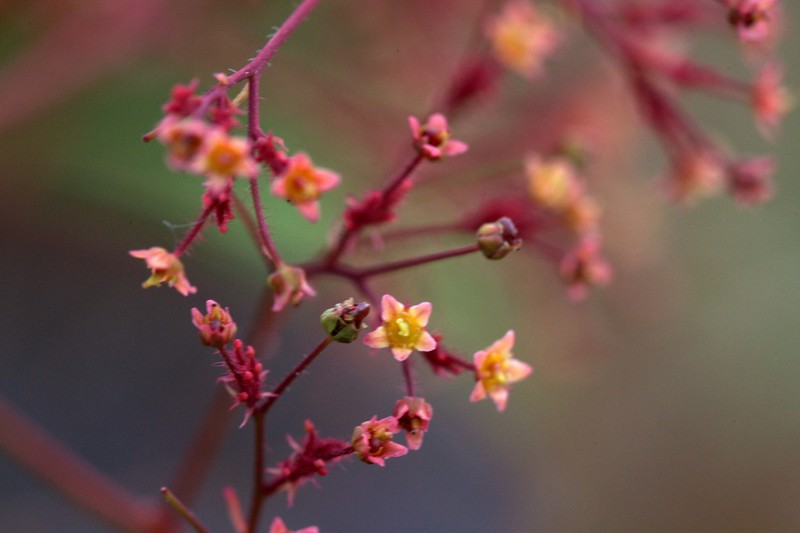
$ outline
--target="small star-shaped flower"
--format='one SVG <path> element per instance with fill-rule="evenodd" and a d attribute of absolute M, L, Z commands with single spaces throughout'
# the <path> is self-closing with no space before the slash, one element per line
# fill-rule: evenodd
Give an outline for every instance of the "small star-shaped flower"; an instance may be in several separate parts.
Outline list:
<path fill-rule="evenodd" d="M 436 342 L 432 335 L 425 330 L 428 323 L 433 306 L 427 301 L 413 306 L 405 306 L 390 295 L 386 294 L 382 299 L 382 306 L 381 317 L 383 324 L 379 327 L 365 336 L 364 343 L 373 348 L 390 348 L 396 360 L 401 361 L 407 359 L 414 349 L 424 352 L 432 350 L 436 347 Z"/>

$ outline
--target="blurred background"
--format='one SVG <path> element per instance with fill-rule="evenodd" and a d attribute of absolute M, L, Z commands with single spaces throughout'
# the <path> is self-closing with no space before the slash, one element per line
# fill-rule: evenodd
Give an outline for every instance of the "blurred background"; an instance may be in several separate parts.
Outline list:
<path fill-rule="evenodd" d="M 454 121 L 455 137 L 471 144 L 470 154 L 422 169 L 420 185 L 401 210 L 398 228 L 454 219 L 466 204 L 522 179 L 521 155 L 545 148 L 553 128 L 589 135 L 596 152 L 589 185 L 603 206 L 602 232 L 616 279 L 580 305 L 568 302 L 552 264 L 529 249 L 496 264 L 473 255 L 387 277 L 375 285 L 409 302 L 434 302 L 432 324 L 455 350 L 469 358 L 512 328 L 517 331 L 516 356 L 534 366 L 536 374 L 514 388 L 507 411 L 499 415 L 489 402 L 469 404 L 470 377 L 442 381 L 418 364 L 420 389 L 436 412 L 422 449 L 377 469 L 353 459 L 331 469 L 330 475 L 300 490 L 291 509 L 282 494 L 267 503 L 264 525 L 277 514 L 294 530 L 315 523 L 323 532 L 554 531 L 800 531 L 800 322 L 800 192 L 799 119 L 792 113 L 774 144 L 760 140 L 746 106 L 695 95 L 685 100 L 700 124 L 740 154 L 774 153 L 779 163 L 774 201 L 750 211 L 723 196 L 688 208 L 671 205 L 654 183 L 666 162 L 655 140 L 636 118 L 622 82 L 600 52 L 568 22 L 569 41 L 552 60 L 545 77 L 532 83 L 508 74 L 495 94 Z M 174 245 L 198 211 L 201 179 L 167 170 L 163 148 L 140 140 L 157 122 L 172 85 L 197 78 L 206 89 L 213 73 L 238 68 L 290 12 L 294 2 L 242 0 L 39 2 L 0 1 L 0 335 L 0 394 L 89 461 L 136 494 L 154 498 L 169 479 L 216 388 L 215 355 L 198 343 L 188 312 L 210 297 L 231 308 L 240 326 L 250 323 L 260 308 L 266 272 L 238 218 L 224 237 L 211 228 L 185 261 L 189 278 L 200 290 L 187 299 L 166 288 L 141 290 L 147 271 L 127 250 Z M 480 45 L 480 17 L 493 3 L 352 0 L 322 3 L 273 60 L 263 79 L 262 125 L 344 177 L 340 188 L 324 198 L 320 224 L 309 225 L 279 199 L 267 198 L 266 207 L 277 243 L 290 262 L 307 260 L 325 243 L 346 196 L 380 184 L 409 157 L 407 115 L 425 116 L 470 47 Z M 339 345 L 328 351 L 290 390 L 269 419 L 271 465 L 290 452 L 283 435 L 302 436 L 304 419 L 312 419 L 322 435 L 348 439 L 354 426 L 374 415 L 387 416 L 404 389 L 400 371 L 386 351 L 371 356 L 367 347 Z M 0 454 L 0 530 L 12 532 L 67 531 L 100 532 L 109 530 Z M 288 312 L 284 328 L 261 349 L 273 384 L 320 340 L 319 312 L 352 294 L 338 279 L 319 279 L 317 297 Z M 193 509 L 213 531 L 231 531 L 220 492 L 227 484 L 249 494 L 251 428 L 235 429 L 241 413 L 235 411 L 222 454 Z M 696 54 L 733 75 L 750 75 L 732 31 L 699 37 Z M 781 46 L 789 87 L 800 87 L 799 34 L 787 31 Z M 469 237 L 435 238 L 385 252 L 396 258 L 469 243 Z M 796 2 L 784 2 L 789 22 L 800 16 Z"/>

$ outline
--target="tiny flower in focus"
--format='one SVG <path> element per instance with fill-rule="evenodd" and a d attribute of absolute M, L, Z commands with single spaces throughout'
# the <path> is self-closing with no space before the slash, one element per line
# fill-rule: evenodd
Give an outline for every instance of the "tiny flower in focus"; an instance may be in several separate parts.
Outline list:
<path fill-rule="evenodd" d="M 560 211 L 565 210 L 577 192 L 578 186 L 574 167 L 570 161 L 562 157 L 554 157 L 546 160 L 535 154 L 525 158 L 525 172 L 527 176 L 531 196 L 538 205 L 554 211 Z"/>
<path fill-rule="evenodd" d="M 468 145 L 463 142 L 450 139 L 451 135 L 446 117 L 440 113 L 434 113 L 429 117 L 427 122 L 421 125 L 418 119 L 413 116 L 409 116 L 408 121 L 414 140 L 414 145 L 420 153 L 430 160 L 438 160 L 445 156 L 453 156 L 461 154 L 468 150 Z"/>
<path fill-rule="evenodd" d="M 700 198 L 714 195 L 718 193 L 723 185 L 724 175 L 724 168 L 715 154 L 700 150 L 690 150 L 682 152 L 672 159 L 671 170 L 664 178 L 664 184 L 670 197 L 674 201 L 688 204 Z"/>
<path fill-rule="evenodd" d="M 729 187 L 736 201 L 747 206 L 753 206 L 767 201 L 772 197 L 774 190 L 774 185 L 772 181 L 772 175 L 775 170 L 775 161 L 770 157 L 759 157 L 757 158 L 745 159 L 731 164 L 728 169 Z"/>
<path fill-rule="evenodd" d="M 360 330 L 365 326 L 363 323 L 370 310 L 370 305 L 364 302 L 355 304 L 353 299 L 351 298 L 322 313 L 321 320 L 322 324 L 328 334 L 334 341 L 344 343 L 349 343 L 357 339 Z"/>
<path fill-rule="evenodd" d="M 477 236 L 478 244 L 483 254 L 488 258 L 494 260 L 498 260 L 503 258 L 511 252 L 519 250 L 523 244 L 516 227 L 511 219 L 507 217 L 502 217 L 495 222 L 482 224 L 477 232 Z"/>
<path fill-rule="evenodd" d="M 381 317 L 383 324 L 379 327 L 365 336 L 364 343 L 373 348 L 390 348 L 396 360 L 401 361 L 406 360 L 413 350 L 418 350 L 424 352 L 432 350 L 436 347 L 436 341 L 425 329 L 428 323 L 433 306 L 427 301 L 410 307 L 404 305 L 387 293 L 382 299 L 382 306 Z"/>
<path fill-rule="evenodd" d="M 589 286 L 605 285 L 610 282 L 612 273 L 611 268 L 600 252 L 600 240 L 595 236 L 587 236 L 572 249 L 565 254 L 560 263 L 560 271 L 562 278 L 567 284 L 569 297 L 574 300 L 581 300 L 587 296 Z"/>
<path fill-rule="evenodd" d="M 397 420 L 393 417 L 388 417 L 377 421 L 377 416 L 373 416 L 370 420 L 363 423 L 355 428 L 351 441 L 357 456 L 366 463 L 385 466 L 385 459 L 403 456 L 408 452 L 408 448 L 392 441 L 392 435 L 398 431 Z"/>
<path fill-rule="evenodd" d="M 197 155 L 201 150 L 210 131 L 209 125 L 198 119 L 172 120 L 168 117 L 162 123 L 158 129 L 157 139 L 168 148 L 168 163 L 171 168 L 177 171 L 185 171 L 191 169 Z"/>
<path fill-rule="evenodd" d="M 207 311 L 205 315 L 195 307 L 191 311 L 193 324 L 197 327 L 200 333 L 201 340 L 205 345 L 218 348 L 227 344 L 233 341 L 237 331 L 237 327 L 231 316 L 228 308 L 223 308 L 216 302 L 212 300 L 207 300 L 206 305 Z"/>
<path fill-rule="evenodd" d="M 311 526 L 295 531 L 289 530 L 283 521 L 280 517 L 276 517 L 273 521 L 269 529 L 269 533 L 319 533 L 319 528 L 316 526 Z"/>
<path fill-rule="evenodd" d="M 769 39 L 773 26 L 773 19 L 774 9 L 777 4 L 777 0 L 726 0 L 726 4 L 729 8 L 728 19 L 729 23 L 736 28 L 741 41 L 745 43 L 762 43 Z"/>
<path fill-rule="evenodd" d="M 277 196 L 285 199 L 292 203 L 305 218 L 312 222 L 316 222 L 319 218 L 319 204 L 318 200 L 321 194 L 337 186 L 340 181 L 340 176 L 336 173 L 329 170 L 315 167 L 309 157 L 303 153 L 299 153 L 289 158 L 285 169 L 272 183 L 272 192 Z"/>
<path fill-rule="evenodd" d="M 488 395 L 501 413 L 506 407 L 511 384 L 526 378 L 532 371 L 532 367 L 514 358 L 511 352 L 515 339 L 514 330 L 509 330 L 504 337 L 498 340 L 485 350 L 478 351 L 474 355 L 477 381 L 469 399 L 474 402 L 484 399 Z"/>
<path fill-rule="evenodd" d="M 257 175 L 258 171 L 257 165 L 250 155 L 250 145 L 246 138 L 229 136 L 222 128 L 213 128 L 207 137 L 202 150 L 195 159 L 192 170 L 197 173 L 208 176 L 211 182 L 221 187 L 236 176 L 251 177 Z"/>
<path fill-rule="evenodd" d="M 793 99 L 787 89 L 782 85 L 783 73 L 781 68 L 776 62 L 770 62 L 765 65 L 758 74 L 752 89 L 751 102 L 759 130 L 765 137 L 770 138 L 776 131 L 783 117 L 793 107 Z"/>
<path fill-rule="evenodd" d="M 129 251 L 129 254 L 133 257 L 146 260 L 147 267 L 151 269 L 151 277 L 146 280 L 142 285 L 145 289 L 152 286 L 160 286 L 161 283 L 168 283 L 169 287 L 174 287 L 178 292 L 185 296 L 196 293 L 197 289 L 190 284 L 185 274 L 183 265 L 177 256 L 160 247 L 154 247 L 147 249 Z"/>
<path fill-rule="evenodd" d="M 550 20 L 525 0 L 509 0 L 504 6 L 500 14 L 492 18 L 487 22 L 485 31 L 492 44 L 496 59 L 505 66 L 517 72 L 524 77 L 532 79 L 541 73 L 544 60 L 555 50 L 562 38 Z"/>
<path fill-rule="evenodd" d="M 305 270 L 284 263 L 278 266 L 277 270 L 268 277 L 268 284 L 274 293 L 274 301 L 272 310 L 276 312 L 281 311 L 289 302 L 296 306 L 305 296 L 314 297 L 316 293 L 306 280 Z"/>
<path fill-rule="evenodd" d="M 433 412 L 432 406 L 426 402 L 423 398 L 411 397 L 405 397 L 397 402 L 392 415 L 397 419 L 398 427 L 406 431 L 406 442 L 410 450 L 417 450 L 421 447 L 424 433 L 428 428 Z"/>

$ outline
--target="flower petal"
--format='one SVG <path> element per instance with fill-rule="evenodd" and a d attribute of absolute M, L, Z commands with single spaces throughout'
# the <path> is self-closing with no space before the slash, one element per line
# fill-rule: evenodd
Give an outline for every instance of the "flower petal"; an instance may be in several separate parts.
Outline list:
<path fill-rule="evenodd" d="M 415 318 L 419 326 L 424 327 L 427 325 L 432 311 L 432 304 L 429 302 L 423 302 L 413 306 L 408 309 L 408 313 Z"/>
<path fill-rule="evenodd" d="M 397 361 L 404 361 L 409 357 L 413 350 L 409 348 L 397 347 L 391 347 L 391 352 L 392 350 L 393 355 Z M 387 344 L 388 346 L 388 341 Z"/>
<path fill-rule="evenodd" d="M 437 345 L 435 338 L 429 333 L 424 330 L 420 338 L 416 343 L 415 348 L 419 351 L 423 352 L 427 352 L 431 351 L 435 349 Z"/>
<path fill-rule="evenodd" d="M 384 348 L 389 346 L 388 338 L 384 327 L 380 326 L 375 330 L 365 335 L 363 342 L 368 346 L 378 349 L 379 348 Z"/>
<path fill-rule="evenodd" d="M 381 305 L 382 310 L 381 313 L 381 318 L 384 322 L 388 322 L 395 316 L 404 310 L 405 306 L 389 294 L 385 294 L 382 298 Z"/>

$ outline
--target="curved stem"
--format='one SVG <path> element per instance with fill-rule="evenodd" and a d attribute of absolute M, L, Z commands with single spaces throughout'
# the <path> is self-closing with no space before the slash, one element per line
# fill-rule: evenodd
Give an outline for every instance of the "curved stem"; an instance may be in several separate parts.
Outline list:
<path fill-rule="evenodd" d="M 119 529 L 134 532 L 160 531 L 158 519 L 159 513 L 156 506 L 144 502 L 132 494 L 70 450 L 39 426 L 27 418 L 0 397 L 0 448 L 21 465 L 81 508 Z"/>
<path fill-rule="evenodd" d="M 259 190 L 258 177 L 252 177 L 249 180 L 257 225 L 264 255 L 272 262 L 273 268 L 277 269 L 283 262 L 277 250 L 269 232 L 268 226 L 265 218 Z"/>

